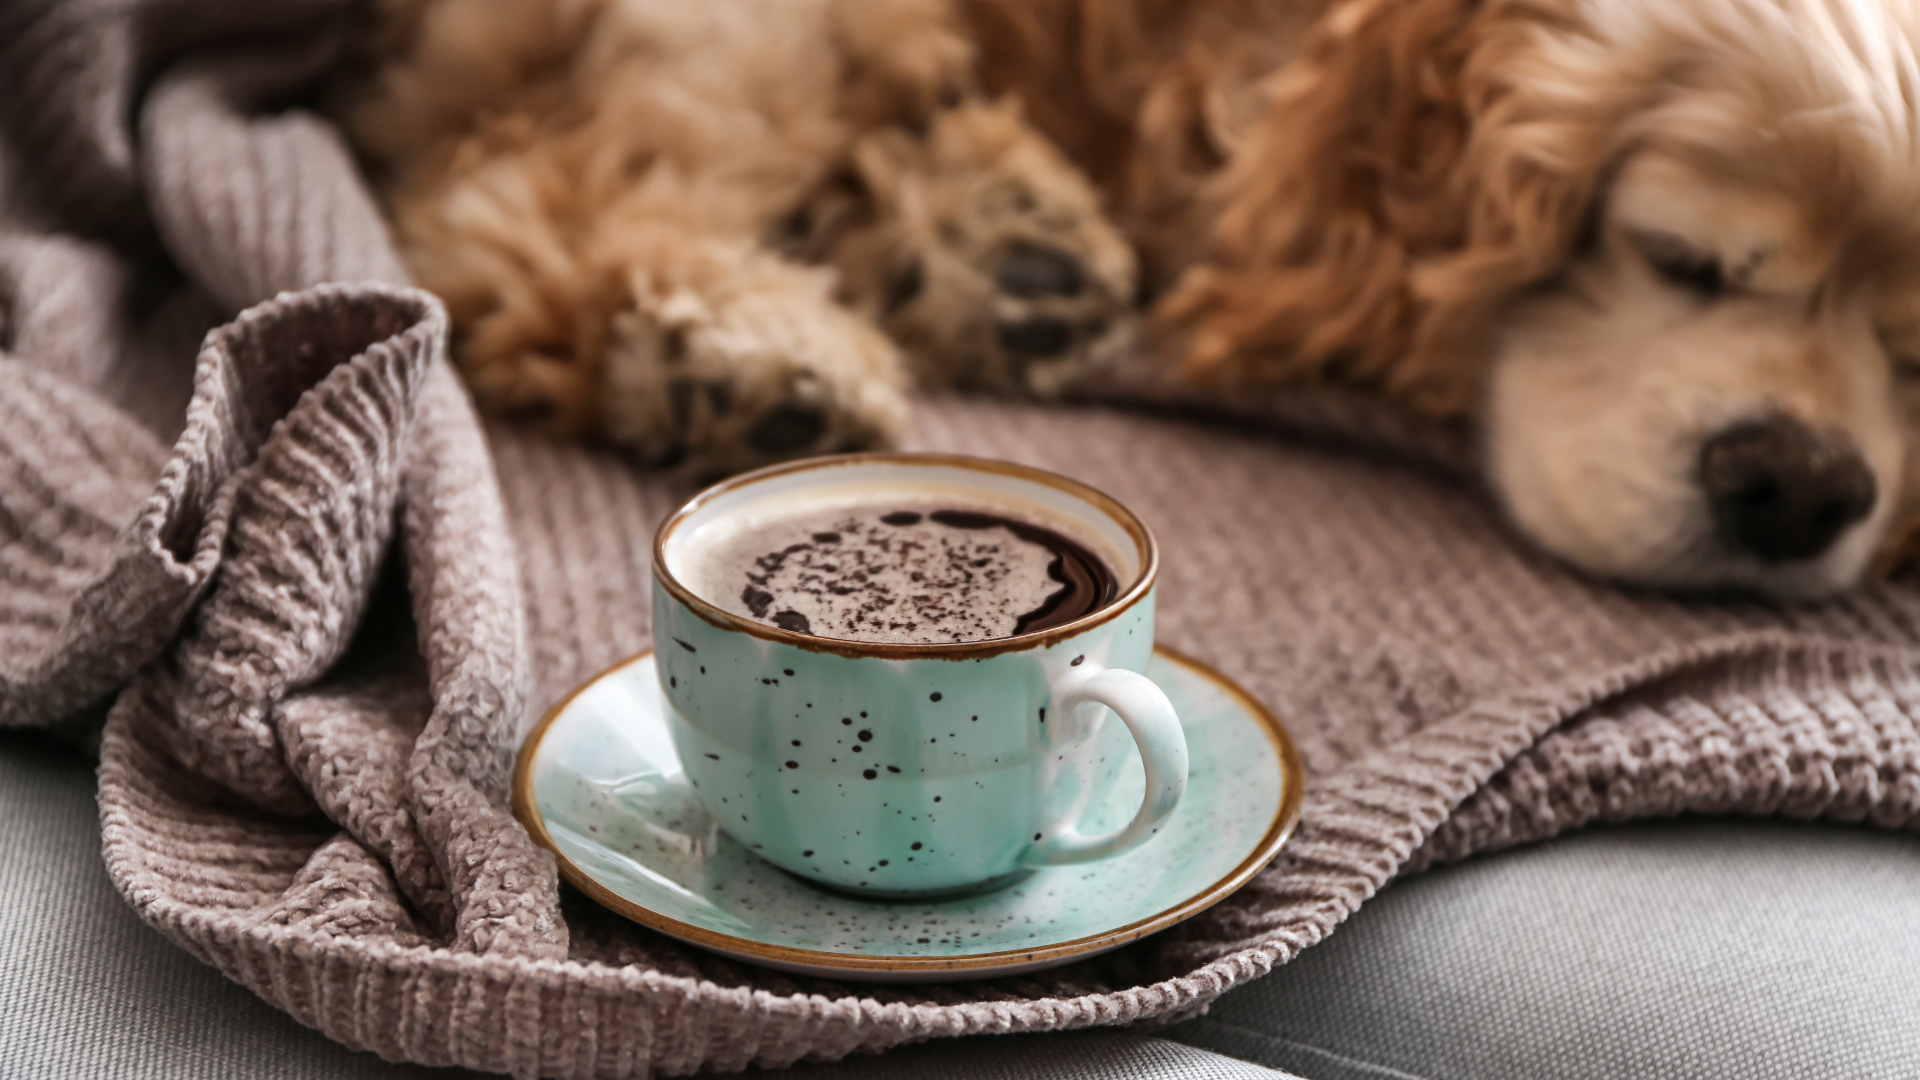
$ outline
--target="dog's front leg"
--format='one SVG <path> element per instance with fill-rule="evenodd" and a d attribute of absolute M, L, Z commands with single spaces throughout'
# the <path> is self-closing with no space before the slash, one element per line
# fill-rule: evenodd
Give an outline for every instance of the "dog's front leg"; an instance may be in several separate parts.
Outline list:
<path fill-rule="evenodd" d="M 620 269 L 626 301 L 611 315 L 606 338 L 601 412 L 605 434 L 651 463 L 679 466 L 699 477 L 716 476 L 783 458 L 886 447 L 896 442 L 906 424 L 903 368 L 890 341 L 832 299 L 829 272 L 794 264 L 744 239 L 690 234 L 666 223 L 616 230 L 603 242 L 600 257 Z"/>
<path fill-rule="evenodd" d="M 921 130 L 885 125 L 857 139 L 848 162 L 787 218 L 773 243 L 800 258 L 830 265 L 838 271 L 837 293 L 848 306 L 874 320 L 900 347 L 923 384 L 1052 395 L 1096 369 L 1103 359 L 1125 351 L 1134 340 L 1137 265 L 1131 246 L 1104 214 L 1091 183 L 1026 122 L 1015 104 L 966 100 L 935 113 Z"/>

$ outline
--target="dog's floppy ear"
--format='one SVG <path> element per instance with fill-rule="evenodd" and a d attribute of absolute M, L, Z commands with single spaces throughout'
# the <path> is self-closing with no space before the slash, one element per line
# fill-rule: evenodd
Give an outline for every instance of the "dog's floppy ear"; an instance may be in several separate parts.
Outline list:
<path fill-rule="evenodd" d="M 1198 376 L 1300 380 L 1334 376 L 1376 387 L 1430 412 L 1459 412 L 1471 405 L 1478 380 L 1479 336 L 1491 311 L 1518 289 L 1550 276 L 1565 264 L 1587 220 L 1613 125 L 1605 102 L 1582 105 L 1564 92 L 1567 76 L 1547 69 L 1553 42 L 1573 28 L 1554 14 L 1554 0 L 1344 0 L 1319 20 L 1296 61 L 1280 70 L 1265 89 L 1268 99 L 1207 195 L 1215 207 L 1215 230 L 1204 258 L 1187 272 L 1156 310 L 1158 322 Z"/>

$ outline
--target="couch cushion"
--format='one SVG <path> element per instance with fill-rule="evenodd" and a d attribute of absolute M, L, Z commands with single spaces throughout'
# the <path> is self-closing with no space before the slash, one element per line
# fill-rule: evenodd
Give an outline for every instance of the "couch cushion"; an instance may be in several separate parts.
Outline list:
<path fill-rule="evenodd" d="M 1920 1069 L 1920 841 L 1911 835 L 1853 827 L 1732 818 L 1661 821 L 1592 829 L 1396 881 L 1325 941 L 1268 977 L 1225 996 L 1205 1017 L 1172 1030 L 1174 1038 L 1322 1080 L 1551 1080 L 1555 1078 L 1774 1078 L 1914 1076 Z"/>

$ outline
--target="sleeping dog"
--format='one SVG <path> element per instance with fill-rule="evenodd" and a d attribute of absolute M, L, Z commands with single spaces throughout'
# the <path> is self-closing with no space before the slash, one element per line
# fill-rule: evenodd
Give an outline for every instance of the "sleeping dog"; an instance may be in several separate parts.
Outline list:
<path fill-rule="evenodd" d="M 775 457 L 884 445 L 905 423 L 904 380 L 1046 394 L 1129 348 L 1142 325 L 1154 354 L 1203 386 L 1343 382 L 1428 413 L 1474 421 L 1491 487 L 1520 532 L 1580 568 L 1630 581 L 1819 596 L 1892 561 L 1908 536 L 1909 369 L 1920 368 L 1920 17 L 1905 0 L 439 0 L 388 0 L 372 72 L 347 99 L 348 126 L 374 169 L 412 272 L 450 304 L 460 364 L 482 404 L 625 444 L 646 461 L 717 473 Z"/>

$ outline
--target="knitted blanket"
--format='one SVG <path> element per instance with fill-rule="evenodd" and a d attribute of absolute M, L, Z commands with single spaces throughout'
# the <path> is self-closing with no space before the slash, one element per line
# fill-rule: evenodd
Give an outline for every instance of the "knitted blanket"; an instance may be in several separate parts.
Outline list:
<path fill-rule="evenodd" d="M 1185 1016 L 1319 941 L 1394 875 L 1597 821 L 1686 812 L 1789 814 L 1912 829 L 1920 813 L 1920 595 L 1878 585 L 1817 606 L 1663 597 L 1583 580 L 1518 546 L 1434 446 L 1362 411 L 1293 407 L 1286 424 L 1242 425 L 1115 407 L 1052 408 L 940 399 L 921 404 L 918 445 L 1029 461 L 1100 485 L 1135 508 L 1163 540 L 1160 628 L 1166 642 L 1215 664 L 1267 702 L 1293 730 L 1311 773 L 1303 825 L 1278 861 L 1235 896 L 1182 926 L 1106 956 L 1029 977 L 939 986 L 861 986 L 783 976 L 692 950 L 610 914 L 566 889 L 505 808 L 507 766 L 529 721 L 590 673 L 646 646 L 649 542 L 654 523 L 688 493 L 600 453 L 480 423 L 446 359 L 446 315 L 406 278 L 340 136 L 308 106 L 349 0 L 0 0 L 0 726 L 98 724 L 104 854 L 114 883 L 151 926 L 310 1026 L 389 1058 L 532 1075 L 626 1077 L 821 1059 L 938 1036 L 1134 1023 Z"/>

